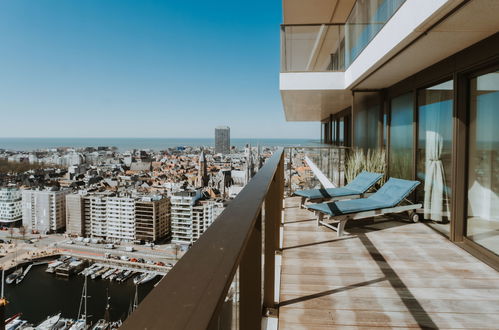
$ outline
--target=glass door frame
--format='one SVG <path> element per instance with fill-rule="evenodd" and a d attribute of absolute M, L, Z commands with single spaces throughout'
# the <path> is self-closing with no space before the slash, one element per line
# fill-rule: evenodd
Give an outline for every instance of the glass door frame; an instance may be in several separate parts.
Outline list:
<path fill-rule="evenodd" d="M 457 166 L 453 166 L 456 170 L 455 177 L 460 177 L 464 179 L 460 180 L 455 180 L 457 185 L 456 189 L 457 196 L 455 196 L 452 211 L 456 212 L 455 223 L 452 240 L 460 245 L 465 249 L 494 267 L 499 270 L 499 255 L 489 250 L 467 237 L 468 198 L 469 160 L 470 151 L 469 145 L 470 115 L 471 101 L 470 97 L 471 87 L 470 80 L 485 74 L 499 70 L 499 59 L 457 74 L 457 97 L 456 122 L 454 127 L 458 130 L 455 134 L 459 140 L 455 147 L 456 153 L 455 158 Z"/>

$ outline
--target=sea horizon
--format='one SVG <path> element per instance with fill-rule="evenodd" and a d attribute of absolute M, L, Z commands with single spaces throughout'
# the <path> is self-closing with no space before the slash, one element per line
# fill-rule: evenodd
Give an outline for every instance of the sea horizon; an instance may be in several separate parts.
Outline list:
<path fill-rule="evenodd" d="M 119 151 L 123 151 L 135 149 L 143 149 L 160 150 L 170 148 L 186 146 L 197 147 L 214 147 L 214 138 L 158 138 L 136 137 L 94 137 L 90 138 L 78 137 L 45 137 L 41 138 L 29 137 L 0 137 L 0 149 L 15 151 L 31 151 L 48 149 L 65 147 L 72 148 L 97 147 L 116 147 Z M 242 147 L 248 144 L 255 146 L 257 145 L 269 147 L 282 146 L 311 146 L 321 144 L 318 140 L 302 138 L 231 138 L 231 146 Z"/>

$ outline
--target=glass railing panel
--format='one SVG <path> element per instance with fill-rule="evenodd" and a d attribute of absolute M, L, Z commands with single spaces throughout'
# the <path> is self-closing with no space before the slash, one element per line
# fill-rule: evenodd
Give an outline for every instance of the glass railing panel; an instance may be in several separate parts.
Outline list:
<path fill-rule="evenodd" d="M 320 25 L 282 25 L 282 72 L 313 72 L 336 71 L 344 71 L 345 65 L 344 58 L 344 25 L 326 24 Z"/>
<path fill-rule="evenodd" d="M 349 67 L 350 65 L 372 40 L 394 14 L 406 0 L 358 0 L 354 6 L 347 20 L 345 27 L 345 66 Z"/>
<path fill-rule="evenodd" d="M 305 159 L 306 153 L 303 148 L 287 148 L 285 158 L 285 185 L 288 195 L 292 195 L 296 190 L 316 189 L 321 188 L 321 184 L 310 168 Z"/>
<path fill-rule="evenodd" d="M 207 330 L 237 330 L 240 328 L 239 315 L 240 317 L 239 300 L 239 268 L 238 268 L 226 296 L 218 313 L 214 318 L 213 322 Z"/>
<path fill-rule="evenodd" d="M 306 154 L 308 157 L 329 180 L 332 184 L 338 187 L 343 186 L 345 180 L 344 171 L 346 151 L 347 149 L 343 147 L 325 147 L 320 148 L 310 148 L 306 149 Z"/>
<path fill-rule="evenodd" d="M 336 147 L 330 146 L 328 147 L 298 147 L 288 148 L 285 161 L 286 171 L 285 175 L 286 179 L 286 185 L 289 196 L 296 190 L 313 189 L 318 189 L 324 186 L 317 175 L 310 166 L 315 166 L 327 179 L 331 183 L 338 188 L 345 184 L 345 161 L 349 149 L 344 147 Z M 314 164 L 307 163 L 307 159 L 313 163 Z"/>

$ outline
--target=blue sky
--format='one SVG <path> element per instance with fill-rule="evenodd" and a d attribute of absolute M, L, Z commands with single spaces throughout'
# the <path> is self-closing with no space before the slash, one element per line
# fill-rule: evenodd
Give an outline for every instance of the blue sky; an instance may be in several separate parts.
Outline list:
<path fill-rule="evenodd" d="M 232 137 L 319 138 L 319 123 L 289 123 L 285 121 L 278 86 L 279 56 L 279 25 L 281 21 L 281 0 L 236 1 L 120 0 L 0 0 L 0 137 L 212 137 L 215 125 L 230 125 Z"/>

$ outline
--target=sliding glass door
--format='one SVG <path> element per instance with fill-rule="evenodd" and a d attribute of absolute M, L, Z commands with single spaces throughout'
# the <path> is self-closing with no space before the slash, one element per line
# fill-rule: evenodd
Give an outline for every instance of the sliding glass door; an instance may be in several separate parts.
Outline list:
<path fill-rule="evenodd" d="M 499 125 L 499 70 L 475 77 L 470 80 L 469 129 L 468 178 L 468 199 L 466 233 L 468 238 L 499 255 Z"/>
<path fill-rule="evenodd" d="M 450 226 L 451 180 L 452 154 L 452 125 L 453 103 L 453 81 L 451 80 L 418 91 L 418 131 L 417 178 L 423 183 L 418 187 L 417 196 L 418 202 L 423 203 L 424 218 L 433 221 L 429 224 L 449 237 Z"/>

